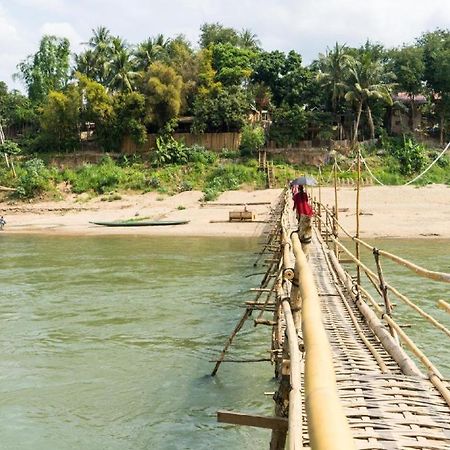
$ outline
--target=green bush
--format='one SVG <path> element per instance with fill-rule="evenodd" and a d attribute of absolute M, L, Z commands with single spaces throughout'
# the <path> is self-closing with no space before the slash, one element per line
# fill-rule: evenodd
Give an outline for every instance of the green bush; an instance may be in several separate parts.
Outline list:
<path fill-rule="evenodd" d="M 250 156 L 263 146 L 265 142 L 265 134 L 264 129 L 260 126 L 245 125 L 242 130 L 240 146 L 241 156 Z"/>
<path fill-rule="evenodd" d="M 421 170 L 425 165 L 428 159 L 426 155 L 426 151 L 424 146 L 416 142 L 413 137 L 404 136 L 402 141 L 398 138 L 383 138 L 383 144 L 385 148 L 399 163 L 399 170 L 402 175 L 411 175 Z"/>
<path fill-rule="evenodd" d="M 52 178 L 54 174 L 45 165 L 41 159 L 34 158 L 25 162 L 22 167 L 18 171 L 18 178 L 16 187 L 19 197 L 30 198 L 43 192 L 51 190 L 52 186 Z"/>
<path fill-rule="evenodd" d="M 76 172 L 66 172 L 66 176 L 72 185 L 72 191 L 76 193 L 80 193 L 92 190 L 99 194 L 116 189 L 124 178 L 124 172 L 110 157 L 106 157 L 97 165 L 88 164 L 84 166 Z"/>

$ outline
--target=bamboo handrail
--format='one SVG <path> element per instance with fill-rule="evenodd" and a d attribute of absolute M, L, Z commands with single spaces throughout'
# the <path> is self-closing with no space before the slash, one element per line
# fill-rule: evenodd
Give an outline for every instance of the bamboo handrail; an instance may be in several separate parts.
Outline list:
<path fill-rule="evenodd" d="M 367 290 L 361 287 L 361 291 L 381 316 L 391 327 L 395 329 L 398 335 L 408 348 L 428 370 L 428 377 L 433 385 L 436 387 L 443 397 L 448 405 L 450 407 L 450 392 L 449 390 L 442 381 L 444 378 L 440 372 L 436 367 L 403 330 L 391 317 L 384 315 L 383 311 Z"/>
<path fill-rule="evenodd" d="M 429 314 L 424 311 L 413 302 L 395 288 L 386 282 L 385 285 L 394 295 L 401 300 L 406 304 L 415 310 L 423 317 L 431 323 L 437 328 L 444 332 L 446 335 L 450 337 L 450 330 L 443 325 L 435 319 Z M 340 242 L 332 236 L 330 236 L 330 239 L 349 256 L 352 261 L 365 272 L 371 282 L 375 280 L 379 283 L 380 281 L 377 275 L 358 259 Z M 370 249 L 375 248 L 369 246 Z M 368 246 L 365 242 L 364 244 Z"/>
<path fill-rule="evenodd" d="M 398 298 L 417 312 L 436 327 L 450 337 L 450 330 L 448 329 L 429 314 L 424 311 L 413 302 L 400 292 L 389 284 L 385 283 L 386 287 Z M 357 265 L 369 276 L 379 282 L 379 277 L 364 264 L 355 257 L 347 248 L 338 241 L 332 237 L 331 238 L 332 240 L 337 242 L 337 244 L 355 263 Z"/>
<path fill-rule="evenodd" d="M 375 249 L 378 250 L 379 254 L 386 257 L 390 259 L 394 262 L 407 268 L 416 273 L 417 275 L 431 279 L 435 281 L 438 281 L 450 283 L 450 273 L 441 272 L 428 270 L 403 258 L 386 251 L 379 249 L 369 244 L 363 240 L 356 237 L 352 235 L 336 220 L 337 225 L 344 233 L 348 237 L 354 241 L 357 242 L 366 248 L 372 251 Z M 333 215 L 332 211 L 324 205 L 320 205 L 328 214 Z M 318 220 L 320 220 L 327 226 L 320 216 Z"/>
<path fill-rule="evenodd" d="M 374 312 L 361 298 L 361 296 L 357 296 L 353 293 L 351 280 L 349 275 L 345 272 L 332 251 L 329 251 L 329 257 L 338 276 L 345 287 L 369 326 L 377 337 L 385 349 L 396 362 L 404 374 L 408 375 L 421 377 L 422 374 L 410 357 L 399 347 L 398 343 L 386 329 Z M 360 292 L 364 289 L 360 286 Z M 378 305 L 376 306 L 382 311 Z"/>
<path fill-rule="evenodd" d="M 386 257 L 395 262 L 409 269 L 414 272 L 418 275 L 431 279 L 435 281 L 440 281 L 450 283 L 450 273 L 431 271 L 395 255 L 386 251 L 381 250 L 366 243 L 360 239 L 354 238 L 354 240 L 358 242 L 365 247 L 373 251 L 378 250 L 379 254 Z"/>
<path fill-rule="evenodd" d="M 305 345 L 306 356 L 305 373 L 305 395 L 310 445 L 314 450 L 350 450 L 355 448 L 351 432 L 337 393 L 336 379 L 332 359 L 331 351 L 326 333 L 322 322 L 319 299 L 312 272 L 301 246 L 299 238 L 297 233 L 293 233 L 291 237 L 294 253 L 299 266 L 300 290 L 303 303 L 302 320 L 302 328 Z"/>

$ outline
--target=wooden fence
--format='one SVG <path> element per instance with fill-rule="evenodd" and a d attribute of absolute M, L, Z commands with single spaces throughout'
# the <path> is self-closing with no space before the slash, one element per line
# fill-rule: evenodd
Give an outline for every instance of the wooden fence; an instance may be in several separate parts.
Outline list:
<path fill-rule="evenodd" d="M 204 147 L 209 150 L 219 151 L 225 148 L 231 150 L 238 150 L 240 144 L 241 134 L 237 132 L 226 132 L 224 133 L 211 133 L 197 134 L 187 133 L 176 133 L 173 135 L 175 140 L 184 142 L 188 146 L 198 145 Z M 148 139 L 145 145 L 140 146 L 136 144 L 128 137 L 124 139 L 121 150 L 123 154 L 145 153 L 151 151 L 151 149 L 155 148 L 157 135 L 155 134 L 148 134 Z"/>

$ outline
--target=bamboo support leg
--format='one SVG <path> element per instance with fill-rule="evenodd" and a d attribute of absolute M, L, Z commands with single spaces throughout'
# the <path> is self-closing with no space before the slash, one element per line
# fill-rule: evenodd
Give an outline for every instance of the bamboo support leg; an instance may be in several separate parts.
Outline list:
<path fill-rule="evenodd" d="M 235 336 L 240 330 L 252 312 L 252 308 L 248 307 L 239 321 L 234 330 L 229 337 L 217 361 L 213 371 L 212 370 L 211 376 L 215 376 L 219 368 L 225 357 L 225 355 L 229 347 L 232 343 Z"/>

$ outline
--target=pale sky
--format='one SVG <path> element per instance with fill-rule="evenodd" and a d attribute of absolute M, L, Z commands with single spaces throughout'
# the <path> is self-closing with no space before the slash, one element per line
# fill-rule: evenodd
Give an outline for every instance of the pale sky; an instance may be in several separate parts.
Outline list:
<path fill-rule="evenodd" d="M 337 41 L 352 46 L 362 45 L 367 38 L 390 47 L 412 42 L 425 31 L 450 27 L 450 0 L 231 0 L 175 0 L 169 1 L 135 0 L 0 0 L 0 79 L 6 82 L 10 88 L 21 88 L 20 82 L 14 83 L 11 77 L 20 61 L 37 50 L 40 38 L 45 34 L 53 34 L 70 38 L 72 51 L 80 51 L 82 42 L 89 40 L 92 29 L 102 25 L 110 29 L 113 35 L 119 35 L 131 43 L 137 43 L 151 36 L 161 33 L 169 38 L 182 33 L 193 43 L 197 44 L 200 25 L 206 22 L 219 22 L 226 26 L 238 29 L 248 28 L 258 35 L 264 49 L 288 51 L 293 49 L 301 54 L 305 63 L 309 63 Z"/>

